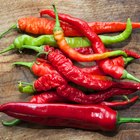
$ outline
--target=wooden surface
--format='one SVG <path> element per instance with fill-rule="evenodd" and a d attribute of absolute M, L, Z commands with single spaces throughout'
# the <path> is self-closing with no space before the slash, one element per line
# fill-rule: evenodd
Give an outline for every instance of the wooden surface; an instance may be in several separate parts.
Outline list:
<path fill-rule="evenodd" d="M 117 132 L 112 133 L 94 132 L 86 131 L 75 129 L 57 129 L 45 127 L 40 126 L 31 124 L 24 123 L 13 127 L 5 127 L 0 124 L 0 140 L 14 140 L 18 139 L 23 140 L 60 140 L 98 140 L 102 139 L 107 140 L 132 140 L 140 139 L 140 124 L 125 124 L 120 127 Z M 139 0 L 91 0 L 60 0 L 55 2 L 59 11 L 59 12 L 63 12 L 74 16 L 79 17 L 87 21 L 126 21 L 129 16 L 132 21 L 140 21 L 140 9 L 139 11 L 140 4 Z M 21 80 L 30 82 L 34 80 L 35 78 L 28 69 L 21 67 L 14 67 L 10 64 L 15 61 L 30 61 L 34 59 L 32 53 L 20 54 L 17 52 L 10 52 L 0 56 L 0 104 L 8 102 L 19 101 L 26 101 L 29 97 L 26 95 L 20 94 L 17 89 L 17 82 Z M 47 8 L 51 9 L 51 2 L 47 2 L 47 0 L 21 0 L 23 1 L 15 0 L 0 0 L 0 32 L 4 31 L 11 25 L 16 22 L 18 18 L 26 16 L 39 16 L 39 10 Z M 138 29 L 133 31 L 131 38 L 122 43 L 117 44 L 111 46 L 113 47 L 128 48 L 136 51 L 140 53 L 140 30 Z M 118 112 L 123 116 L 127 116 L 140 117 L 140 102 L 138 102 L 128 109 L 122 110 Z M 15 38 L 20 34 L 16 32 L 12 32 L 4 38 L 0 40 L 0 51 L 12 43 Z M 136 63 L 131 63 L 127 68 L 128 71 L 139 78 L 140 78 L 140 64 Z M 0 121 L 9 119 L 9 117 L 1 113 L 0 114 Z"/>

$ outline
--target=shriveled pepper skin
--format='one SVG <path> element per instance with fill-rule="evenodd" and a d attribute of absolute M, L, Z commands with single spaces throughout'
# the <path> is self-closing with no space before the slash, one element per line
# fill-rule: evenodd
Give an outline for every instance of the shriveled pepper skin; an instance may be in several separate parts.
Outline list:
<path fill-rule="evenodd" d="M 116 129 L 117 116 L 117 112 L 111 109 L 106 106 L 96 105 L 92 106 L 84 105 L 85 106 L 80 105 L 60 104 L 42 104 L 24 103 L 8 103 L 0 106 L 0 112 L 2 112 L 6 113 L 6 114 L 21 120 L 27 121 L 44 125 L 51 126 L 58 126 L 71 127 L 85 129 L 91 130 L 95 130 L 112 131 Z M 49 119 L 50 121 L 52 117 L 56 121 L 49 123 Z M 70 122 L 72 123 L 67 123 Z"/>
<path fill-rule="evenodd" d="M 80 90 L 71 86 L 67 85 L 62 85 L 57 88 L 57 94 L 63 97 L 64 97 L 69 100 L 80 104 L 95 104 L 100 103 L 105 100 L 107 100 L 107 99 L 116 95 L 126 95 L 131 94 L 137 90 L 124 89 L 116 88 L 111 88 L 104 91 L 101 91 L 91 94 L 88 95 L 83 92 Z"/>
<path fill-rule="evenodd" d="M 78 67 L 74 66 L 70 59 L 66 58 L 61 52 L 60 54 L 58 50 L 56 50 L 51 52 L 48 55 L 48 59 L 50 62 L 58 71 L 59 72 L 64 75 L 67 79 L 79 85 L 81 85 L 87 88 L 90 88 L 96 90 L 103 90 L 108 88 L 112 86 L 112 81 L 108 79 L 108 80 L 104 81 L 106 80 L 100 80 L 95 77 L 93 76 L 95 75 L 90 75 L 85 73 L 81 71 Z"/>
<path fill-rule="evenodd" d="M 53 34 L 53 30 L 55 23 L 55 21 L 54 20 L 50 20 L 45 18 L 29 17 L 24 17 L 26 18 L 20 18 L 18 21 L 18 25 L 20 30 L 25 31 L 25 32 L 39 35 L 46 34 Z M 64 31 L 66 36 L 79 36 L 79 32 L 78 34 L 77 31 L 73 29 L 70 25 L 64 22 L 61 22 L 61 25 Z"/>
<path fill-rule="evenodd" d="M 54 73 L 56 72 L 57 73 L 55 69 L 48 63 L 45 61 L 44 62 L 40 59 L 37 59 L 37 62 L 33 63 L 32 67 L 31 68 L 32 71 L 35 75 L 40 77 L 41 76 L 46 75 L 44 74 L 48 74 L 51 73 L 49 74 Z"/>
<path fill-rule="evenodd" d="M 41 91 L 45 91 L 49 90 L 53 88 L 59 87 L 61 85 L 65 85 L 67 82 L 60 74 L 56 73 L 50 73 L 52 74 L 47 74 L 43 76 L 38 79 L 33 83 L 35 91 L 39 91 L 37 92 Z"/>
<path fill-rule="evenodd" d="M 62 102 L 60 103 L 68 102 L 68 100 L 63 98 L 63 97 L 58 96 L 56 92 L 51 91 L 47 91 L 47 92 L 42 93 L 38 95 L 34 95 L 30 100 L 31 103 L 36 103 L 40 104 L 45 103 L 57 103 Z"/>

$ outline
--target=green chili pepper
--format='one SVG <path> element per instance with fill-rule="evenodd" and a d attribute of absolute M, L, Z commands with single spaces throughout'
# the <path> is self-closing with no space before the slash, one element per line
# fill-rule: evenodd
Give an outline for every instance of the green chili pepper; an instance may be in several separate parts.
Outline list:
<path fill-rule="evenodd" d="M 0 54 L 7 52 L 11 50 L 15 50 L 16 49 L 21 50 L 23 49 L 22 46 L 25 45 L 35 46 L 48 45 L 52 46 L 57 47 L 57 44 L 53 36 L 54 35 L 42 35 L 36 38 L 32 37 L 28 35 L 24 35 L 17 37 L 14 42 L 13 44 L 12 44 L 8 47 L 2 51 L 1 50 Z M 130 19 L 127 20 L 127 25 L 125 30 L 121 34 L 114 36 L 102 36 L 104 35 L 100 36 L 100 37 L 104 44 L 111 44 L 121 42 L 127 39 L 130 35 L 132 31 L 132 27 Z M 91 45 L 89 40 L 87 38 L 83 37 L 66 37 L 66 40 L 69 45 L 73 48 L 82 47 L 86 47 Z"/>

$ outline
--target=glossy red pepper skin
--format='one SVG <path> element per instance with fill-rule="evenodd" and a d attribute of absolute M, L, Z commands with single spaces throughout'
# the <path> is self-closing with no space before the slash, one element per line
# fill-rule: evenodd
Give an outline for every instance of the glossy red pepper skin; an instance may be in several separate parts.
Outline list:
<path fill-rule="evenodd" d="M 112 131 L 116 129 L 117 117 L 117 112 L 111 109 L 106 106 L 96 105 L 92 106 L 84 105 L 85 106 L 80 105 L 60 104 L 42 104 L 24 103 L 7 103 L 9 104 L 4 104 L 0 106 L 0 112 L 2 112 L 6 113 L 6 114 L 21 120 L 27 121 L 44 125 L 51 126 L 58 126 L 71 127 L 85 129 L 91 130 L 95 130 Z M 58 121 L 50 121 L 52 122 L 48 124 L 49 120 L 53 119 Z M 67 123 L 70 122 L 72 123 Z"/>

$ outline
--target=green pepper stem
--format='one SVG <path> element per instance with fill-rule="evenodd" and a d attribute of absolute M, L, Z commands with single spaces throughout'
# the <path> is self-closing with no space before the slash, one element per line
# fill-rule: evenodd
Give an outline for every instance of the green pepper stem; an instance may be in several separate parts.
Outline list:
<path fill-rule="evenodd" d="M 25 66 L 29 68 L 31 68 L 33 64 L 33 62 L 15 62 L 11 64 L 14 65 L 20 65 Z"/>
<path fill-rule="evenodd" d="M 126 65 L 132 61 L 135 59 L 133 57 L 129 57 L 125 58 L 123 56 L 124 64 Z"/>
<path fill-rule="evenodd" d="M 125 70 L 124 69 L 123 74 L 121 78 L 123 78 L 136 81 L 136 82 L 140 82 L 140 80 L 129 73 Z"/>
<path fill-rule="evenodd" d="M 36 91 L 31 83 L 24 82 L 20 82 L 18 85 L 18 88 L 21 93 L 26 93 L 31 94 L 35 92 Z M 27 85 L 28 86 L 23 86 L 23 84 Z"/>
<path fill-rule="evenodd" d="M 12 30 L 17 29 L 17 24 L 12 25 L 7 31 L 6 31 L 0 34 L 0 39 L 5 35 L 11 31 Z"/>
<path fill-rule="evenodd" d="M 11 50 L 14 50 L 15 48 L 14 44 L 12 44 L 5 49 L 1 51 L 0 50 L 0 54 L 7 52 Z"/>
<path fill-rule="evenodd" d="M 14 126 L 20 123 L 22 121 L 18 119 L 13 119 L 15 120 L 6 121 L 2 121 L 2 124 L 5 126 Z"/>
<path fill-rule="evenodd" d="M 125 123 L 140 123 L 140 118 L 125 118 L 119 117 L 117 122 L 117 126 L 118 125 Z"/>
<path fill-rule="evenodd" d="M 54 32 L 57 31 L 62 30 L 62 27 L 61 29 L 60 24 L 57 11 L 55 5 L 52 5 L 54 10 L 56 22 L 55 21 L 55 26 L 53 30 Z"/>

